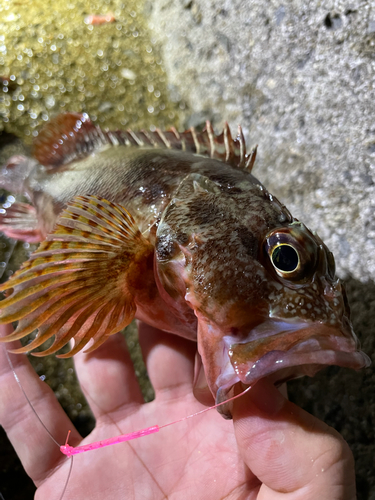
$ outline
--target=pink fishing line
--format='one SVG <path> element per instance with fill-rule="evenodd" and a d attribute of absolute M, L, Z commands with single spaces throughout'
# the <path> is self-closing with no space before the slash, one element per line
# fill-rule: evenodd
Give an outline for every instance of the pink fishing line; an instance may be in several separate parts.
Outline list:
<path fill-rule="evenodd" d="M 69 430 L 68 435 L 65 445 L 60 446 L 60 451 L 68 457 L 77 454 L 104 447 L 131 440 L 154 433 L 158 432 L 163 428 L 167 427 L 194 417 L 216 408 L 237 398 L 242 396 L 252 388 L 249 386 L 241 393 L 227 400 L 210 407 L 206 408 L 195 413 L 184 417 L 175 421 L 162 425 L 163 426 L 156 425 L 130 433 L 100 441 L 95 442 L 85 445 L 73 447 L 67 444 L 70 432 Z"/>
<path fill-rule="evenodd" d="M 150 434 L 158 432 L 160 428 L 158 425 L 137 431 L 131 433 L 118 436 L 104 440 L 77 447 L 73 447 L 67 444 L 60 446 L 60 451 L 69 457 L 73 455 L 104 447 L 127 441 L 141 437 Z"/>

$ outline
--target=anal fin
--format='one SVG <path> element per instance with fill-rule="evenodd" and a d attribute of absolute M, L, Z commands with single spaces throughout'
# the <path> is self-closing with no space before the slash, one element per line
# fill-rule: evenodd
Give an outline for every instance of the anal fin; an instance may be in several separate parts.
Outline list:
<path fill-rule="evenodd" d="M 59 357 L 68 357 L 79 351 L 93 338 L 94 342 L 88 351 L 92 351 L 110 335 L 120 331 L 132 321 L 136 312 L 135 297 L 152 259 L 154 249 L 151 243 L 143 237 L 133 218 L 122 206 L 94 196 L 79 196 L 74 199 L 61 214 L 54 230 L 14 275 L 0 287 L 0 291 L 8 290 L 7 297 L 0 304 L 0 324 L 19 320 L 18 326 L 14 333 L 0 339 L 0 343 L 22 338 L 32 331 L 38 329 L 36 337 L 30 344 L 14 351 L 20 353 L 29 351 L 40 346 L 46 339 L 56 336 L 50 349 L 32 354 L 39 356 L 54 353 L 74 338 L 74 347 L 70 352 Z"/>

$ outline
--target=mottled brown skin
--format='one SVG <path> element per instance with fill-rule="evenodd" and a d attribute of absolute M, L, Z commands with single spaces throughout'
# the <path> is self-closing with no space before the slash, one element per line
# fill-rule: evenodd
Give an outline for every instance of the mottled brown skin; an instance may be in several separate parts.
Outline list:
<path fill-rule="evenodd" d="M 219 183 L 223 192 L 236 195 L 244 190 L 236 184 L 252 182 L 256 183 L 251 190 L 255 193 L 262 188 L 252 175 L 244 170 L 233 168 L 223 162 L 184 152 L 122 146 L 103 149 L 79 161 L 51 169 L 39 165 L 25 183 L 25 189 L 33 204 L 37 207 L 40 221 L 49 220 L 46 207 L 49 201 L 55 215 L 60 213 L 63 206 L 76 195 L 88 195 L 93 194 L 124 205 L 136 220 L 139 226 L 150 225 L 158 218 L 176 191 L 182 180 L 190 173 L 196 173 L 206 176 L 214 182 Z M 45 233 L 49 232 L 54 221 L 41 222 Z M 254 210 L 262 207 L 254 205 Z"/>

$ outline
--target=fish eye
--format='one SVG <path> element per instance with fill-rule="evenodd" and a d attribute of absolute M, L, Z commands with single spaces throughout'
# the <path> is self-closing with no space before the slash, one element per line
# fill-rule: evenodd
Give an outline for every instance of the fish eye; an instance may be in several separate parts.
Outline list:
<path fill-rule="evenodd" d="M 282 273 L 282 275 L 296 271 L 298 267 L 300 262 L 299 255 L 295 248 L 289 244 L 279 244 L 272 248 L 270 254 L 271 260 L 273 265 L 278 272 Z"/>
<path fill-rule="evenodd" d="M 309 281 L 315 271 L 318 257 L 317 253 L 318 247 L 312 236 L 303 225 L 296 221 L 288 226 L 274 229 L 267 234 L 264 240 L 264 254 L 265 262 L 271 264 L 278 277 L 288 281 L 288 286 L 300 286 Z"/>

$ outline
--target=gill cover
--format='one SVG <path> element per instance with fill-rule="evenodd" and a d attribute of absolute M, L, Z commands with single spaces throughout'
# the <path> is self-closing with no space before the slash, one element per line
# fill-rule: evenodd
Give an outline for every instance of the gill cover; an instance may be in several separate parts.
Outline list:
<path fill-rule="evenodd" d="M 192 253 L 204 236 L 203 232 L 194 232 L 194 224 L 190 216 L 190 207 L 194 207 L 197 202 L 201 203 L 205 197 L 214 196 L 220 196 L 221 192 L 217 184 L 211 181 L 205 176 L 194 173 L 186 176 L 181 183 L 174 196 L 164 211 L 156 235 L 156 270 L 159 292 L 167 303 L 178 316 L 184 315 L 188 322 L 195 321 L 193 311 L 194 305 L 187 301 L 187 294 L 192 284 Z"/>

